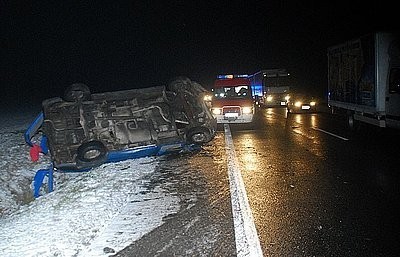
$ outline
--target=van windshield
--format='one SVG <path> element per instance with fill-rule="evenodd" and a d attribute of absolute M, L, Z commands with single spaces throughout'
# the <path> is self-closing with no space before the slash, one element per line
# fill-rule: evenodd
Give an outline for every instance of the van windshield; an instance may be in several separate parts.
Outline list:
<path fill-rule="evenodd" d="M 248 85 L 239 85 L 237 86 L 232 86 L 217 88 L 214 91 L 214 97 L 218 99 L 222 99 L 239 98 L 251 98 L 251 94 Z"/>

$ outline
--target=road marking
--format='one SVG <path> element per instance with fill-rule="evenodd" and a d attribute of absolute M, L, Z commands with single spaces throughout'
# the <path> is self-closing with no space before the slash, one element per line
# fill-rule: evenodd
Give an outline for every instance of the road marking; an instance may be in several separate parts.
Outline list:
<path fill-rule="evenodd" d="M 311 127 L 315 130 L 320 131 L 322 132 L 338 138 L 343 140 L 347 141 L 350 139 L 342 137 L 338 135 L 332 133 L 324 130 L 322 129 L 320 129 L 316 127 Z"/>
<path fill-rule="evenodd" d="M 231 199 L 234 222 L 235 236 L 237 256 L 240 257 L 261 257 L 263 256 L 259 239 L 257 233 L 251 209 L 248 200 L 242 176 L 240 170 L 233 143 L 233 141 L 230 129 L 229 124 L 224 124 L 225 140 L 225 147 L 228 160 L 227 162 L 230 185 Z"/>

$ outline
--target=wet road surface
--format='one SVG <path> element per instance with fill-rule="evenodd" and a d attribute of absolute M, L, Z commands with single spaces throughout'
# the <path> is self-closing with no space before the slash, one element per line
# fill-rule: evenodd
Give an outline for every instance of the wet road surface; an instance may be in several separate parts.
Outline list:
<path fill-rule="evenodd" d="M 355 134 L 347 132 L 342 118 L 324 113 L 287 115 L 284 109 L 260 109 L 258 122 L 253 126 L 230 126 L 236 154 L 264 256 L 398 256 L 400 190 L 399 185 L 399 144 L 400 140 L 398 131 L 365 128 Z M 214 141 L 200 152 L 179 156 L 168 156 L 151 179 L 150 187 L 156 184 L 160 185 L 167 191 L 181 198 L 181 211 L 166 219 L 165 224 L 132 244 L 115 256 L 237 256 L 232 210 L 225 146 L 224 132 L 221 128 Z"/>

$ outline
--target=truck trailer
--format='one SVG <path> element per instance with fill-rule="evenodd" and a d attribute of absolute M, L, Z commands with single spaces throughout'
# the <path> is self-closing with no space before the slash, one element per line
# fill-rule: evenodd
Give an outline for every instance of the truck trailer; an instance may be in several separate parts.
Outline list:
<path fill-rule="evenodd" d="M 357 128 L 362 123 L 366 123 L 381 127 L 400 128 L 400 38 L 398 33 L 382 32 L 377 32 L 365 35 L 331 47 L 327 48 L 328 66 L 328 104 L 333 113 L 342 110 L 346 114 L 348 127 L 353 130 Z"/>

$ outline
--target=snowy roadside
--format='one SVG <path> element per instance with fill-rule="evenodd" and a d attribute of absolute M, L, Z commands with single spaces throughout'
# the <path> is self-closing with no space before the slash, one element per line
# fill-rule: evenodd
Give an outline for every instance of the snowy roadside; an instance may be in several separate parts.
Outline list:
<path fill-rule="evenodd" d="M 31 185 L 36 170 L 47 167 L 50 160 L 47 156 L 42 156 L 39 162 L 33 164 L 29 156 L 29 147 L 24 140 L 24 133 L 28 126 L 34 119 L 39 112 L 36 110 L 19 109 L 17 110 L 11 110 L 1 113 L 0 120 L 0 145 L 1 143 L 0 153 L 0 217 L 10 214 L 18 210 L 20 206 L 25 204 L 33 200 L 33 195 Z"/>
<path fill-rule="evenodd" d="M 32 179 L 36 170 L 46 167 L 50 161 L 48 156 L 41 156 L 39 163 L 32 163 L 29 158 L 29 148 L 23 140 L 23 134 L 26 128 L 35 117 L 37 113 L 28 113 L 24 114 L 4 116 L 0 118 L 4 125 L 0 128 L 2 148 L 0 150 L 1 159 L 0 186 L 0 256 L 104 256 L 117 252 L 139 238 L 162 224 L 163 218 L 179 211 L 179 197 L 169 194 L 159 187 L 147 187 L 148 179 L 155 170 L 158 164 L 158 158 L 150 157 L 106 164 L 85 173 L 55 174 L 55 191 L 33 201 L 32 194 Z"/>

